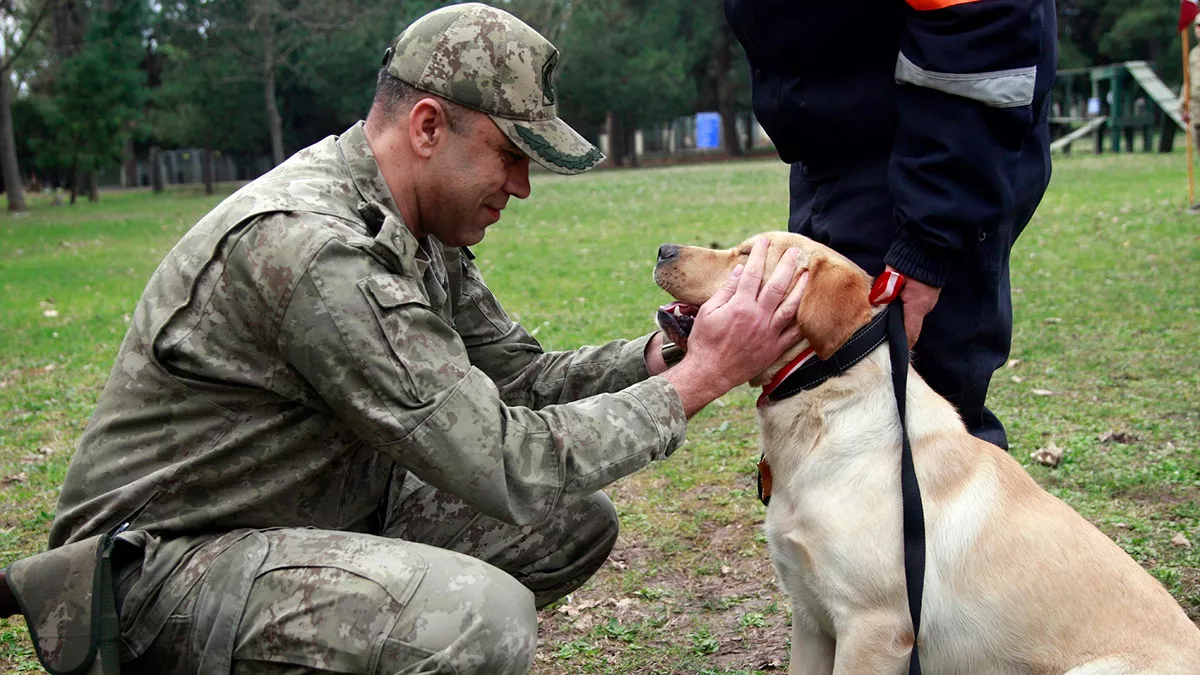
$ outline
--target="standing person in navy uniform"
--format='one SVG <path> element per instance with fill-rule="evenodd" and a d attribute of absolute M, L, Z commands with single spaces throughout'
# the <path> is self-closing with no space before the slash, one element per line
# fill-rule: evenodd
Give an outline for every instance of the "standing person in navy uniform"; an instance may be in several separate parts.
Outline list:
<path fill-rule="evenodd" d="M 725 0 L 726 17 L 750 60 L 754 113 L 791 169 L 789 229 L 834 248 L 876 276 L 889 267 L 905 275 L 905 325 L 918 371 L 934 389 L 956 405 L 972 435 L 1008 449 L 1004 425 L 984 404 L 991 376 L 1008 358 L 1013 330 L 1009 264 L 1010 250 L 1042 198 L 1050 178 L 1048 118 L 1049 96 L 1056 72 L 1056 20 L 1054 0 L 895 0 L 798 3 L 791 0 Z"/>

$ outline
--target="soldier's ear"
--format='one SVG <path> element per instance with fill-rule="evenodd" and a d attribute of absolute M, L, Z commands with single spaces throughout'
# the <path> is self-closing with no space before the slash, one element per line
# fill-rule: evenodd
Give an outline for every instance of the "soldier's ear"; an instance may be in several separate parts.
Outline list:
<path fill-rule="evenodd" d="M 429 97 L 420 100 L 414 104 L 408 115 L 408 126 L 409 138 L 415 153 L 419 156 L 427 159 L 432 156 L 436 147 L 449 130 L 447 111 L 442 103 L 433 98 Z"/>
<path fill-rule="evenodd" d="M 802 333 L 820 359 L 827 359 L 851 337 L 860 327 L 869 322 L 871 315 L 869 299 L 870 287 L 869 279 L 862 271 L 845 262 L 822 255 L 813 256 L 808 269 L 809 279 L 797 313 L 797 321 Z"/>

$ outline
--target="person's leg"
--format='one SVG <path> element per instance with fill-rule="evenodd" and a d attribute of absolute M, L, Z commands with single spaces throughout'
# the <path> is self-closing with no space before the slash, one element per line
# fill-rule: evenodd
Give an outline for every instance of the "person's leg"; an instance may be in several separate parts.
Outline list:
<path fill-rule="evenodd" d="M 382 535 L 427 544 L 478 558 L 505 571 L 535 594 L 537 608 L 541 608 L 566 595 L 585 583 L 605 562 L 617 539 L 618 523 L 614 507 L 603 493 L 598 492 L 568 504 L 537 526 L 520 527 L 483 515 L 454 495 L 437 490 L 414 476 L 397 470 L 397 489 L 393 493 Z"/>
<path fill-rule="evenodd" d="M 404 673 L 525 673 L 531 665 L 536 643 L 536 617 L 530 592 L 501 570 L 471 557 L 419 544 L 362 534 L 303 529 L 282 529 L 259 533 L 263 545 L 257 553 L 230 551 L 237 560 L 215 560 L 212 568 L 233 571 L 226 574 L 205 574 L 173 612 L 170 621 L 143 655 L 122 667 L 127 674 L 221 673 L 290 675 L 331 672 L 390 675 Z M 205 653 L 214 633 L 237 627 L 226 654 Z M 237 581 L 245 564 L 251 566 L 252 583 L 244 587 Z"/>
<path fill-rule="evenodd" d="M 1007 449 L 1007 442 L 1002 423 L 984 404 L 992 373 L 1006 362 L 1011 340 L 1011 303 L 1008 284 L 1008 254 L 1014 235 L 1003 226 L 963 253 L 963 263 L 956 266 L 934 310 L 926 317 L 920 340 L 913 349 L 913 366 L 935 391 L 955 405 L 971 434 Z M 880 165 L 817 181 L 804 181 L 802 174 L 793 167 L 791 186 L 792 225 L 799 226 L 797 231 L 847 256 L 874 277 L 884 270 L 884 258 L 895 235 L 894 205 L 889 188 L 887 166 Z"/>
<path fill-rule="evenodd" d="M 874 166 L 819 180 L 809 180 L 797 163 L 791 169 L 789 231 L 806 236 L 841 253 L 861 267 L 874 278 L 884 270 L 884 259 L 895 233 L 892 198 L 887 188 L 887 165 Z"/>
<path fill-rule="evenodd" d="M 925 319 L 920 339 L 914 347 L 914 367 L 932 388 L 956 406 L 971 435 L 1008 450 L 1006 431 L 1001 421 L 984 403 L 993 373 L 1005 364 L 1010 352 L 1012 328 L 1012 313 L 1007 250 L 986 240 L 978 243 L 980 248 L 966 257 L 971 263 L 952 274 L 935 307 Z"/>

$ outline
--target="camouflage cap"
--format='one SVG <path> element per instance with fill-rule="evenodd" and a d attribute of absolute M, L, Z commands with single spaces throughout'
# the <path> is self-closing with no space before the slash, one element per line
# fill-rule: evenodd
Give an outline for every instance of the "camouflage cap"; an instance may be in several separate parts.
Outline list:
<path fill-rule="evenodd" d="M 395 39 L 384 58 L 387 72 L 414 87 L 488 114 L 508 138 L 539 164 L 558 174 L 578 174 L 593 168 L 605 158 L 601 152 L 557 116 L 554 77 L 560 55 L 556 47 L 528 25 L 503 10 L 474 2 L 440 8 L 415 21 Z"/>

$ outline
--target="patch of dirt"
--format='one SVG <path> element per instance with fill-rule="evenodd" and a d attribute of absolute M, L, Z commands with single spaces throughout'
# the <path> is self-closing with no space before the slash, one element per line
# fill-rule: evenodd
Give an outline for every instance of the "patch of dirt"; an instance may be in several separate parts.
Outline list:
<path fill-rule="evenodd" d="M 1200 628 L 1200 569 L 1186 567 L 1178 569 L 1178 576 L 1187 598 L 1182 604 L 1190 619 Z"/>
<path fill-rule="evenodd" d="M 582 639 L 605 654 L 604 660 L 612 664 L 624 663 L 631 643 L 612 638 L 609 624 L 614 618 L 621 627 L 662 625 L 640 631 L 634 641 L 639 649 L 696 650 L 696 634 L 715 641 L 716 651 L 699 650 L 692 653 L 711 668 L 769 671 L 782 670 L 787 662 L 787 643 L 790 633 L 786 596 L 778 589 L 765 546 L 754 541 L 759 525 L 740 523 L 725 525 L 704 525 L 689 549 L 669 558 L 642 542 L 622 537 L 606 565 L 589 583 L 571 596 L 570 602 L 540 613 L 540 653 L 534 672 L 545 675 L 573 673 L 572 660 L 554 657 L 563 646 Z M 623 593 L 621 583 L 626 570 L 652 570 L 635 589 Z M 670 663 L 666 663 L 661 672 L 672 672 Z M 738 553 L 758 549 L 753 556 Z"/>
<path fill-rule="evenodd" d="M 1200 487 L 1173 484 L 1162 484 L 1158 485 L 1142 485 L 1131 488 L 1114 490 L 1113 498 L 1131 501 L 1142 505 L 1158 507 L 1154 510 L 1165 510 L 1171 505 L 1197 503 L 1200 499 Z"/>

